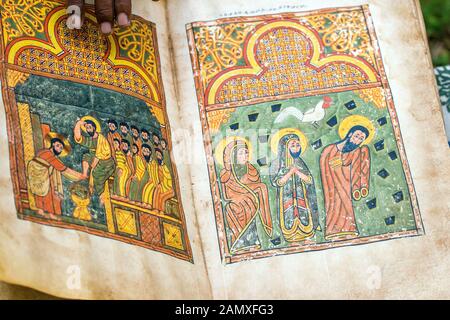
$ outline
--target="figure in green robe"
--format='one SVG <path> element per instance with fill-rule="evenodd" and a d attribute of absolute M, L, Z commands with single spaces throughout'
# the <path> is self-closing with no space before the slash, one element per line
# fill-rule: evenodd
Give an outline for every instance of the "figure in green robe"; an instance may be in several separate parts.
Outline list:
<path fill-rule="evenodd" d="M 98 120 L 90 116 L 86 116 L 75 123 L 74 134 L 75 142 L 88 149 L 88 152 L 84 153 L 82 160 L 83 176 L 89 179 L 90 194 L 102 195 L 105 189 L 105 184 L 110 177 L 114 174 L 115 168 L 115 162 L 112 156 L 112 151 L 108 140 L 100 132 L 101 128 Z"/>
<path fill-rule="evenodd" d="M 133 144 L 132 149 L 133 156 L 134 174 L 131 178 L 129 194 L 129 198 L 131 201 L 142 202 L 142 197 L 144 186 L 147 184 L 149 177 L 148 173 L 146 169 L 146 163 L 140 153 L 139 147 L 135 144 Z"/>
<path fill-rule="evenodd" d="M 306 164 L 301 157 L 302 151 L 301 142 L 299 136 L 295 134 L 287 134 L 280 139 L 278 147 L 278 152 L 279 158 L 272 163 L 271 168 L 271 178 L 273 186 L 278 189 L 277 198 L 278 215 L 283 236 L 287 242 L 291 242 L 302 241 L 311 238 L 315 235 L 316 230 L 320 230 L 317 202 L 314 180 Z"/>

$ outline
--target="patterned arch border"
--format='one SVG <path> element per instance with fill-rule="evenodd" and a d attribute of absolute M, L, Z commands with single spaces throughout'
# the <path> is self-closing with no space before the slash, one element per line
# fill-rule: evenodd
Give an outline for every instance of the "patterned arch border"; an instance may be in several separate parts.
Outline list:
<path fill-rule="evenodd" d="M 267 33 L 273 30 L 283 28 L 293 29 L 305 35 L 312 44 L 312 48 L 313 54 L 308 64 L 314 69 L 319 70 L 332 63 L 347 63 L 362 71 L 367 76 L 368 80 L 372 83 L 379 81 L 379 75 L 368 62 L 360 58 L 342 54 L 335 54 L 324 57 L 321 53 L 323 45 L 317 33 L 305 26 L 293 20 L 284 20 L 282 21 L 275 21 L 261 24 L 248 39 L 244 46 L 244 56 L 247 66 L 231 68 L 220 73 L 213 79 L 208 87 L 205 91 L 205 101 L 207 105 L 211 105 L 215 104 L 218 93 L 225 82 L 235 77 L 244 76 L 254 76 L 258 77 L 262 75 L 264 71 L 264 67 L 262 67 L 256 59 L 256 51 L 257 41 Z"/>
<path fill-rule="evenodd" d="M 375 241 L 383 241 L 405 237 L 411 237 L 425 234 L 425 231 L 419 209 L 418 201 L 403 143 L 393 98 L 385 71 L 377 38 L 368 5 L 327 8 L 309 11 L 226 18 L 210 21 L 196 22 L 186 25 L 186 29 L 190 52 L 200 117 L 202 124 L 202 131 L 204 138 L 204 144 L 211 186 L 211 196 L 214 201 L 214 215 L 217 232 L 217 239 L 220 250 L 221 260 L 225 265 L 249 260 L 296 253 L 330 249 L 329 244 L 321 244 L 314 247 L 306 247 L 290 246 L 280 249 L 276 252 L 270 251 L 249 252 L 234 256 L 230 256 L 224 228 L 224 218 L 220 201 L 219 189 L 215 169 L 213 152 L 212 135 L 215 129 L 211 125 L 211 115 L 225 111 L 233 112 L 238 108 L 263 102 L 316 95 L 320 95 L 330 92 L 339 92 L 352 90 L 361 91 L 379 88 L 383 89 L 383 95 L 373 98 L 365 94 L 365 99 L 374 99 L 379 100 L 381 109 L 386 107 L 392 120 L 392 124 L 396 139 L 400 158 L 406 174 L 406 180 L 412 203 L 415 203 L 414 218 L 417 223 L 417 231 L 403 231 L 398 234 L 380 235 L 369 238 L 361 238 L 359 243 L 355 243 L 342 241 L 336 242 L 333 248 L 371 243 Z M 267 97 L 240 101 L 236 103 L 219 103 L 212 105 L 208 105 L 202 80 L 195 42 L 194 28 L 202 26 L 213 26 L 221 24 L 233 23 L 237 21 L 267 23 L 275 18 L 294 19 L 300 18 L 306 15 L 334 12 L 344 12 L 354 10 L 361 10 L 365 18 L 371 44 L 374 50 L 374 65 L 379 81 L 363 85 L 357 85 L 353 87 L 337 87 L 301 93 L 285 94 L 274 97 Z M 228 117 L 227 113 L 223 113 L 224 118 Z M 222 74 L 228 71 L 224 70 Z"/>
<path fill-rule="evenodd" d="M 55 32 L 57 26 L 67 16 L 65 8 L 57 7 L 50 12 L 47 18 L 48 20 L 45 31 L 48 41 L 44 41 L 39 39 L 28 37 L 24 37 L 13 40 L 6 49 L 6 60 L 8 64 L 15 65 L 21 52 L 27 49 L 32 48 L 48 52 L 53 55 L 58 59 L 62 59 L 68 54 L 64 52 L 63 45 L 59 43 L 58 38 Z M 126 58 L 119 56 L 119 50 L 117 42 L 113 35 L 108 35 L 108 41 L 109 49 L 106 58 L 113 68 L 127 68 L 139 74 L 148 85 L 150 90 L 152 100 L 158 104 L 162 101 L 157 84 L 157 79 L 146 71 L 141 66 Z M 96 23 L 96 17 L 88 11 L 85 14 L 86 19 Z"/>
<path fill-rule="evenodd" d="M 19 42 L 17 38 L 9 42 L 3 39 L 6 34 L 3 28 L 4 21 L 0 18 L 0 75 L 1 89 L 6 115 L 6 129 L 8 133 L 10 160 L 9 164 L 18 218 L 33 222 L 65 229 L 76 230 L 149 249 L 157 253 L 163 253 L 194 264 L 194 262 L 181 195 L 178 175 L 172 152 L 170 150 L 170 156 L 173 167 L 176 194 L 178 198 L 180 218 L 173 218 L 159 214 L 151 210 L 144 210 L 152 216 L 165 219 L 162 227 L 164 232 L 173 230 L 171 223 L 182 224 L 182 240 L 185 247 L 183 251 L 165 242 L 160 245 L 155 245 L 149 242 L 144 243 L 133 238 L 125 239 L 122 235 L 114 234 L 76 224 L 69 224 L 59 221 L 46 221 L 36 217 L 20 214 L 21 211 L 27 203 L 27 192 L 22 184 L 26 178 L 21 154 L 24 143 L 19 122 L 19 110 L 14 91 L 16 85 L 26 80 L 28 76 L 32 74 L 62 80 L 68 80 L 111 90 L 133 96 L 147 103 L 149 110 L 161 124 L 161 129 L 165 132 L 169 149 L 172 150 L 172 141 L 170 125 L 168 119 L 163 83 L 161 77 L 161 68 L 155 24 L 138 16 L 133 16 L 133 20 L 146 24 L 151 28 L 156 62 L 155 73 L 149 75 L 155 79 L 155 89 L 158 94 L 159 102 L 135 92 L 126 90 L 114 85 L 57 74 L 34 70 L 9 63 L 9 51 L 14 42 Z M 60 61 L 69 54 L 64 51 L 61 41 L 55 32 L 57 28 L 52 28 L 53 37 L 49 37 L 49 28 L 45 28 L 41 34 L 53 41 L 48 41 L 29 36 L 21 36 L 20 40 L 28 41 L 28 46 L 42 50 L 45 46 L 45 51 L 53 55 Z M 118 40 L 113 35 L 114 43 L 109 36 L 107 43 L 107 50 L 103 56 L 113 68 L 124 68 L 130 70 L 126 63 L 133 64 L 132 69 L 136 72 L 135 67 L 139 67 L 136 62 L 131 59 L 119 56 L 119 47 Z M 65 16 L 63 0 L 55 0 L 56 5 L 61 3 L 46 15 L 45 23 L 49 24 L 50 18 L 56 27 Z M 95 21 L 93 14 L 93 6 L 88 5 L 86 15 L 90 16 L 90 21 Z M 128 61 L 122 65 L 111 65 L 116 62 Z M 111 50 L 112 46 L 116 46 L 115 57 Z M 111 203 L 117 204 L 119 200 L 111 199 Z M 21 52 L 27 48 L 18 48 L 16 52 Z M 60 17 L 53 17 L 57 12 Z M 143 67 L 142 72 L 148 73 Z M 108 228 L 113 228 L 109 223 Z"/>

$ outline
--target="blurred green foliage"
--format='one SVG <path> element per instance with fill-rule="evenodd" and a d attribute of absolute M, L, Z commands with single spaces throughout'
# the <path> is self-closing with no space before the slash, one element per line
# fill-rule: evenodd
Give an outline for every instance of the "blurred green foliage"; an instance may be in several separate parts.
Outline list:
<path fill-rule="evenodd" d="M 433 62 L 435 66 L 448 65 L 450 64 L 450 0 L 420 0 L 424 17 L 428 35 Z"/>

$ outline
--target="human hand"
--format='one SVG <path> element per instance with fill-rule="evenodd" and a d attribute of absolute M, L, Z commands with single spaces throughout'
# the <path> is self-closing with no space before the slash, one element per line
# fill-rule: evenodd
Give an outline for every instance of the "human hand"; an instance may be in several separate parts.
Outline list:
<path fill-rule="evenodd" d="M 118 25 L 124 27 L 130 25 L 131 9 L 131 0 L 95 0 L 95 12 L 102 34 L 109 34 L 113 31 L 114 22 L 116 21 Z M 67 20 L 67 25 L 69 29 L 80 29 L 83 23 L 85 6 L 85 0 L 67 0 L 67 12 L 70 16 Z"/>
<path fill-rule="evenodd" d="M 305 183 L 307 184 L 311 184 L 313 181 L 312 176 L 299 170 L 297 174 L 300 179 Z"/>
<path fill-rule="evenodd" d="M 290 175 L 294 174 L 298 174 L 300 173 L 299 169 L 295 166 L 294 165 L 290 167 L 289 173 Z"/>

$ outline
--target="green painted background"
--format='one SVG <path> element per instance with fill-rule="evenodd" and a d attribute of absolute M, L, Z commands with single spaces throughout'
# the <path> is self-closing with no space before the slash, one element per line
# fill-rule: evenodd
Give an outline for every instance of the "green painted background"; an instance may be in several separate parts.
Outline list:
<path fill-rule="evenodd" d="M 272 105 L 281 104 L 281 109 L 291 106 L 295 106 L 303 112 L 313 108 L 323 97 L 317 96 L 276 101 L 237 108 L 232 114 L 228 122 L 222 125 L 219 132 L 212 139 L 214 149 L 225 135 L 234 135 L 247 137 L 253 146 L 253 157 L 252 162 L 260 172 L 262 180 L 268 187 L 274 230 L 273 238 L 281 237 L 281 245 L 275 246 L 264 232 L 259 217 L 257 221 L 257 227 L 263 250 L 267 249 L 285 247 L 288 243 L 284 241 L 280 228 L 277 210 L 277 190 L 270 184 L 269 170 L 270 162 L 277 157 L 270 152 L 270 137 L 267 143 L 258 142 L 258 136 L 273 134 L 280 128 L 298 128 L 309 138 L 309 146 L 302 156 L 313 176 L 316 185 L 320 222 L 323 230 L 325 226 L 325 214 L 322 187 L 320 176 L 319 157 L 324 147 L 340 140 L 338 133 L 339 123 L 346 117 L 353 114 L 359 114 L 371 119 L 376 129 L 376 134 L 373 140 L 369 145 L 371 160 L 370 192 L 368 197 L 358 202 L 354 201 L 354 206 L 358 229 L 361 237 L 416 229 L 415 223 L 404 173 L 399 156 L 396 160 L 390 160 L 388 153 L 392 151 L 398 152 L 389 114 L 388 109 L 378 109 L 371 103 L 367 103 L 352 91 L 340 93 L 328 94 L 333 100 L 333 105 L 326 111 L 326 115 L 316 129 L 312 124 L 301 123 L 293 117 L 278 125 L 274 125 L 274 119 L 280 112 L 272 112 Z M 400 190 L 404 192 L 404 200 L 398 203 L 394 201 L 393 194 Z M 325 241 L 323 231 L 317 231 L 315 238 L 316 243 L 321 243 Z M 338 122 L 336 126 L 331 127 L 325 122 L 336 114 Z M 369 210 L 365 202 L 375 198 L 377 202 L 377 207 Z M 351 100 L 355 101 L 357 108 L 350 111 L 343 105 Z M 384 150 L 375 151 L 374 143 L 384 139 Z M 391 175 L 384 179 L 376 174 L 384 167 Z M 322 142 L 322 147 L 315 150 L 310 145 L 320 138 Z M 256 160 L 267 156 L 267 165 L 260 167 Z M 395 216 L 395 225 L 386 225 L 385 218 Z M 248 114 L 259 113 L 256 122 L 249 122 Z M 386 117 L 387 122 L 384 126 L 380 126 L 376 119 Z M 239 130 L 231 130 L 230 125 L 239 123 Z M 219 176 L 222 166 L 216 164 L 216 175 Z"/>
<path fill-rule="evenodd" d="M 67 156 L 61 159 L 65 164 L 75 170 L 81 172 L 82 155 L 89 150 L 76 144 L 73 138 L 73 129 L 77 119 L 87 115 L 91 115 L 98 119 L 102 126 L 102 133 L 106 136 L 108 130 L 106 121 L 111 118 L 119 122 L 125 122 L 130 125 L 135 125 L 140 129 L 144 128 L 161 136 L 160 126 L 156 119 L 151 113 L 145 102 L 141 100 L 128 95 L 105 89 L 69 81 L 53 79 L 39 76 L 31 75 L 24 84 L 19 84 L 15 89 L 16 98 L 17 102 L 29 103 L 31 113 L 39 114 L 41 123 L 50 124 L 51 130 L 67 136 L 72 146 L 72 152 Z M 68 188 L 71 183 L 63 177 L 64 200 L 62 209 L 64 219 L 70 223 L 85 224 L 100 229 L 105 229 L 105 214 L 103 206 L 100 206 L 98 197 L 93 195 L 89 209 L 93 215 L 93 222 L 86 222 L 72 218 L 73 206 Z M 30 215 L 35 215 L 34 211 L 28 211 Z"/>

